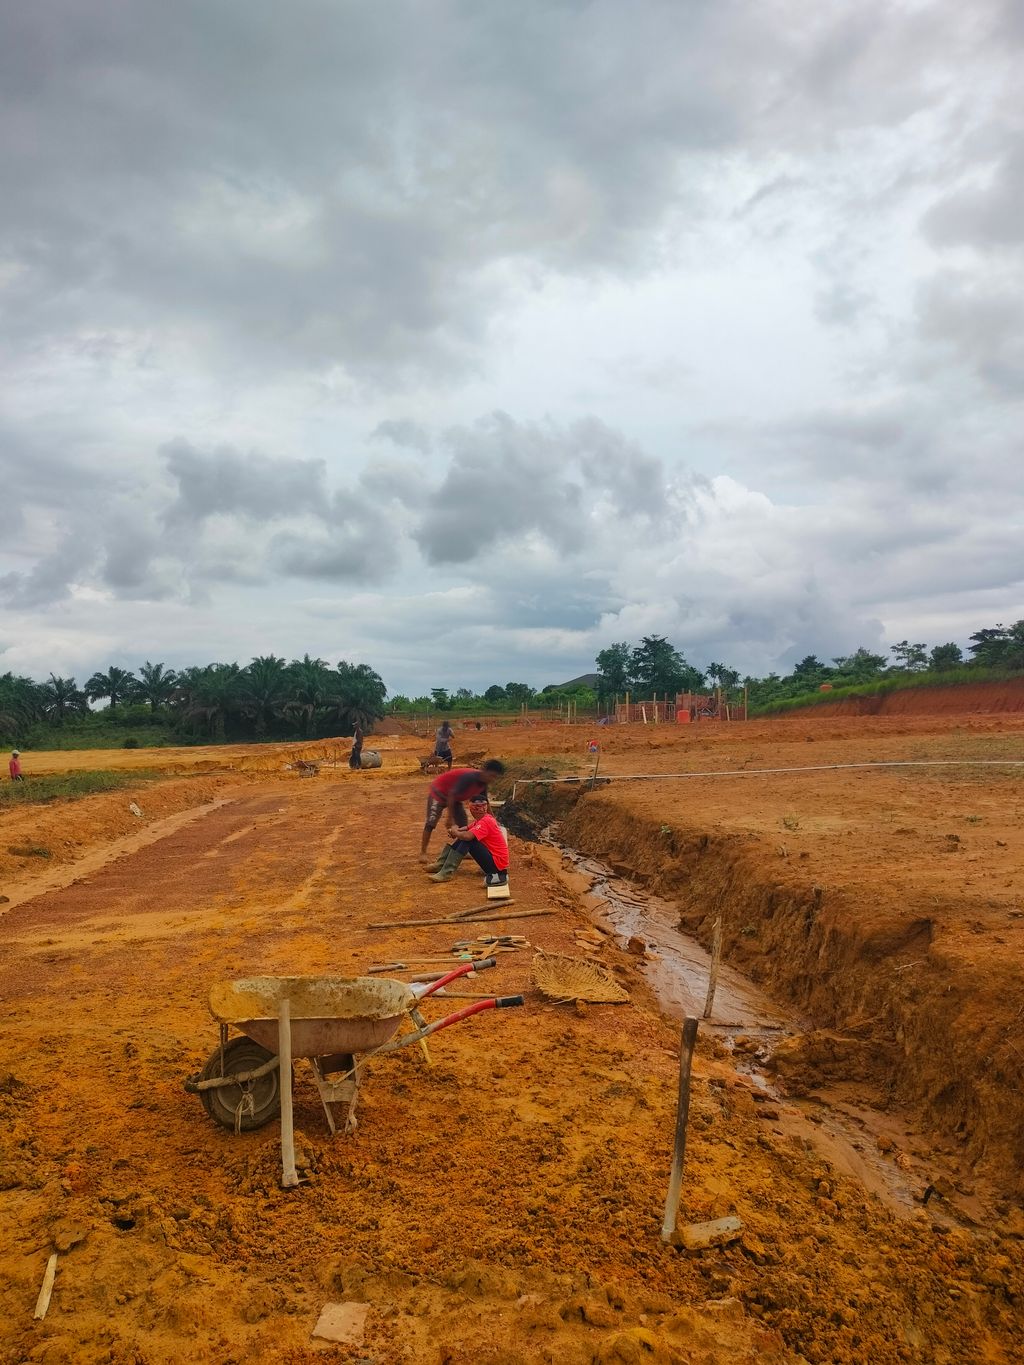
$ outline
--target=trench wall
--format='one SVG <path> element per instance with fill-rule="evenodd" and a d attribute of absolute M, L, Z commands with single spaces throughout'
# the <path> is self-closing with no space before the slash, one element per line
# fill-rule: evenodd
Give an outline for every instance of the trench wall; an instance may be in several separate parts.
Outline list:
<path fill-rule="evenodd" d="M 537 788 L 529 795 L 530 810 L 544 820 L 559 818 L 561 841 L 595 857 L 679 904 L 681 927 L 709 947 L 715 916 L 723 916 L 725 958 L 779 998 L 793 1003 L 816 1030 L 832 1031 L 826 1045 L 806 1049 L 803 1066 L 782 1073 L 798 1087 L 820 1079 L 866 1079 L 881 1086 L 892 1100 L 917 1112 L 928 1127 L 946 1135 L 1007 1192 L 1024 1196 L 1024 1037 L 1019 966 L 993 959 L 983 969 L 960 958 L 938 927 L 947 913 L 963 916 L 964 906 L 907 905 L 901 914 L 874 910 L 869 890 L 834 890 L 801 882 L 756 836 L 664 828 L 619 807 L 612 795 Z"/>

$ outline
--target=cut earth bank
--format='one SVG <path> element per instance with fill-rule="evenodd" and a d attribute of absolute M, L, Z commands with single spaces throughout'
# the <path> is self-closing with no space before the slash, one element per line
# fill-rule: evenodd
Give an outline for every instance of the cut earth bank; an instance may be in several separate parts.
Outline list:
<path fill-rule="evenodd" d="M 640 881 L 678 904 L 681 926 L 709 945 L 716 917 L 722 918 L 726 958 L 781 999 L 791 1001 L 817 1028 L 779 1047 L 773 1063 L 792 1094 L 805 1094 L 818 1082 L 851 1081 L 874 1084 L 876 1102 L 908 1107 L 958 1161 L 965 1190 L 983 1176 L 996 1196 L 988 1214 L 1003 1218 L 1024 1192 L 1024 912 L 1020 870 L 1024 864 L 1024 767 L 971 766 L 1024 757 L 1021 720 L 981 718 L 950 730 L 936 720 L 832 722 L 813 713 L 765 728 L 764 723 L 705 732 L 700 753 L 663 735 L 649 733 L 643 765 L 655 778 L 595 789 L 519 786 L 518 795 L 544 821 L 560 816 L 559 839 Z M 964 766 L 825 770 L 658 781 L 659 771 L 778 768 L 915 761 Z M 630 769 L 629 739 L 620 733 L 602 756 L 602 774 Z"/>
<path fill-rule="evenodd" d="M 308 1074 L 298 1082 L 296 1114 L 310 1182 L 294 1193 L 279 1190 L 277 1125 L 237 1138 L 211 1124 L 180 1082 L 202 1064 L 216 1037 L 204 1003 L 211 980 L 260 972 L 357 974 L 373 962 L 448 950 L 452 929 L 367 931 L 368 920 L 401 920 L 480 902 L 479 882 L 465 870 L 445 888 L 426 885 L 412 855 L 424 784 L 337 771 L 310 782 L 271 780 L 73 885 L 19 905 L 0 921 L 3 1080 L 0 1084 L 0 1339 L 4 1362 L 315 1361 L 309 1333 L 325 1300 L 369 1301 L 366 1340 L 349 1356 L 373 1362 L 702 1362 L 1013 1362 L 1024 1350 L 1019 1304 L 1024 1285 L 1015 1228 L 953 1229 L 927 1209 L 903 1218 L 793 1137 L 710 1039 L 699 1042 L 682 1221 L 738 1213 L 746 1227 L 740 1242 L 692 1257 L 661 1245 L 658 1235 L 671 1147 L 678 1030 L 656 1012 L 636 960 L 608 945 L 600 952 L 632 990 L 631 1004 L 584 1011 L 545 1003 L 529 989 L 529 954 L 511 954 L 476 988 L 527 992 L 527 1008 L 484 1017 L 436 1038 L 433 1069 L 406 1052 L 371 1068 L 357 1135 L 330 1141 Z M 516 904 L 556 914 L 509 925 L 548 950 L 572 951 L 585 916 L 535 852 L 513 850 Z M 42 1324 L 30 1313 L 50 1248 L 61 1252 L 53 1304 Z M 533 752 L 553 753 L 555 736 L 541 735 Z"/>

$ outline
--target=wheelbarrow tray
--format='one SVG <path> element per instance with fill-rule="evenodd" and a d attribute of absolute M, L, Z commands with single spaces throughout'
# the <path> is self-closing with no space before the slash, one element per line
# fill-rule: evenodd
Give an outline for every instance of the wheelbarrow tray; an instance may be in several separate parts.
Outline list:
<path fill-rule="evenodd" d="M 260 977 L 216 983 L 210 990 L 209 1003 L 214 1019 L 234 1027 L 272 1052 L 278 1052 L 280 1000 L 284 997 L 290 1002 L 291 1052 L 294 1057 L 314 1058 L 336 1053 L 368 1052 L 388 1041 L 395 1033 L 415 999 L 405 983 L 389 979 L 371 978 L 322 977 Z"/>

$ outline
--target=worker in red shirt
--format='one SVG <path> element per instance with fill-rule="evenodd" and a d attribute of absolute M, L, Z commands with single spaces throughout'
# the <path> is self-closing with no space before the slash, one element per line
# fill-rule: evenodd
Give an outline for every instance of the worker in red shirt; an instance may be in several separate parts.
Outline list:
<path fill-rule="evenodd" d="M 440 883 L 450 879 L 466 854 L 470 855 L 485 874 L 487 886 L 505 885 L 508 880 L 509 853 L 507 840 L 485 800 L 469 802 L 471 822 L 467 825 L 456 829 L 457 841 L 451 845 L 437 872 L 430 879 Z"/>
<path fill-rule="evenodd" d="M 465 826 L 468 820 L 462 802 L 486 797 L 488 785 L 496 778 L 504 774 L 504 764 L 492 759 L 485 762 L 480 769 L 465 768 L 451 769 L 433 778 L 427 798 L 426 819 L 421 840 L 420 861 L 427 862 L 427 848 L 434 829 L 443 815 L 446 828 L 450 833 L 456 826 Z"/>
<path fill-rule="evenodd" d="M 11 781 L 23 781 L 22 770 L 20 760 L 20 751 L 13 749 L 9 762 L 9 770 Z"/>

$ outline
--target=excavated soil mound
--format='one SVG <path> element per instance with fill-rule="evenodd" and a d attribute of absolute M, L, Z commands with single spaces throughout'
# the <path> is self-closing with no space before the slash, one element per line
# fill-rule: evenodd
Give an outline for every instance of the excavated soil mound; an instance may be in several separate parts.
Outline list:
<path fill-rule="evenodd" d="M 798 713 L 788 712 L 788 716 L 813 714 L 820 717 L 923 715 L 998 714 L 1024 712 L 1024 677 L 997 682 L 965 684 L 947 687 L 931 687 L 909 688 L 864 697 L 850 698 L 832 703 L 821 703 Z"/>

